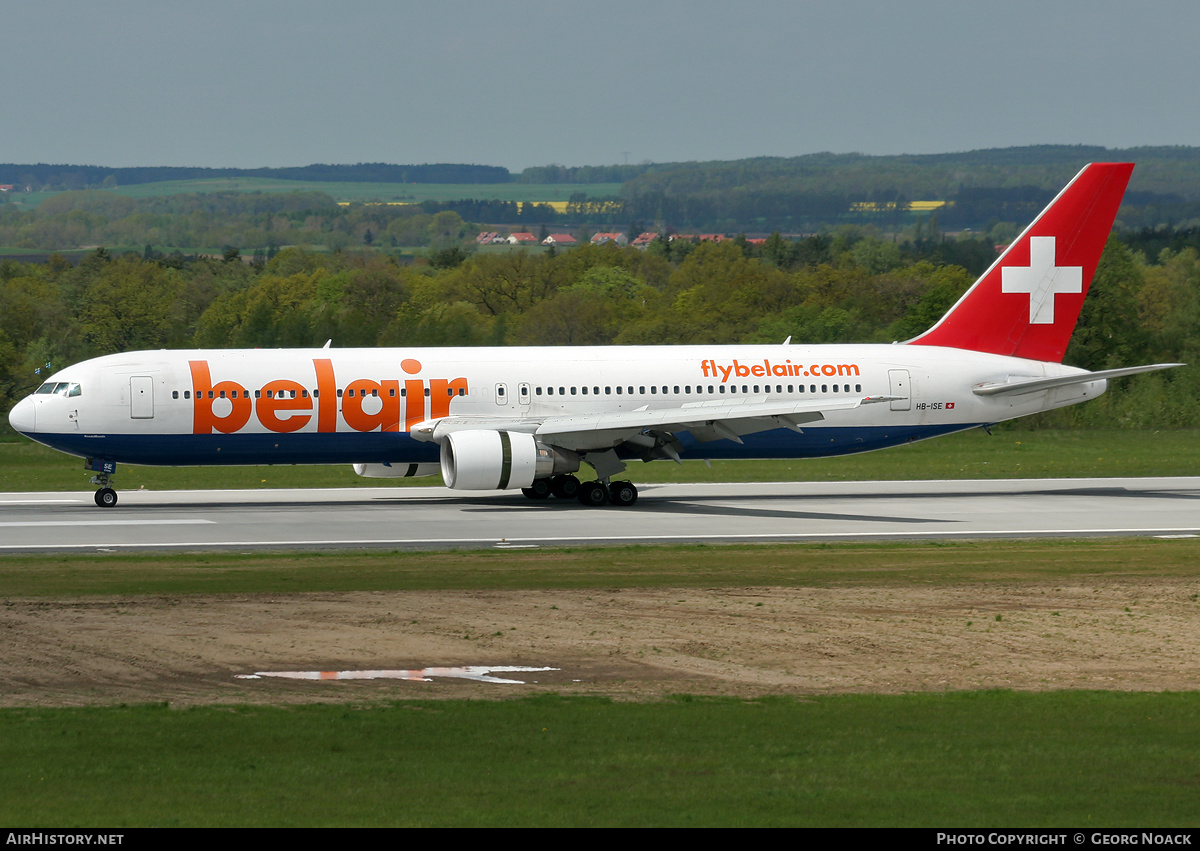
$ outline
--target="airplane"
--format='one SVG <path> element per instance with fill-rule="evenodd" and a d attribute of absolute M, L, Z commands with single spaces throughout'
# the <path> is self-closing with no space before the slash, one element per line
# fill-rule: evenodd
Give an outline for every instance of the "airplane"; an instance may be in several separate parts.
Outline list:
<path fill-rule="evenodd" d="M 57 450 L 84 458 L 102 508 L 118 504 L 112 481 L 118 464 L 170 465 L 349 464 L 366 477 L 441 476 L 446 486 L 460 490 L 521 490 L 530 500 L 575 498 L 587 506 L 632 506 L 639 496 L 635 484 L 620 477 L 631 460 L 819 457 L 864 452 L 979 427 L 1092 399 L 1106 390 L 1110 379 L 1182 365 L 1157 364 L 1090 372 L 1061 363 L 1134 164 L 1100 163 L 1086 165 L 933 328 L 904 343 L 859 345 L 743 345 L 354 349 L 140 351 L 98 357 L 60 370 L 10 411 L 14 430 Z M 596 476 L 583 482 L 575 475 L 586 463 Z"/>

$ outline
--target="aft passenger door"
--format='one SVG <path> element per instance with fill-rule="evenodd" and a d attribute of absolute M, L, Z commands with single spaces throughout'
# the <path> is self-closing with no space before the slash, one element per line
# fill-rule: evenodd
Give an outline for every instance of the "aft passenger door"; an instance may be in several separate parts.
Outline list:
<path fill-rule="evenodd" d="M 904 398 L 895 400 L 890 403 L 890 411 L 907 411 L 911 409 L 911 385 L 909 371 L 905 369 L 890 369 L 888 373 L 889 377 L 889 394 L 893 396 L 900 396 Z"/>

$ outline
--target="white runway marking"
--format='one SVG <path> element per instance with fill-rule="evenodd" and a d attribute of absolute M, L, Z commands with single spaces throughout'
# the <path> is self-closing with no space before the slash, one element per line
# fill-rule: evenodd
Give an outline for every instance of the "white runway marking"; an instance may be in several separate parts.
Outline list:
<path fill-rule="evenodd" d="M 82 504 L 86 501 L 82 499 L 44 499 L 40 500 L 0 500 L 0 505 L 44 505 L 71 504 Z"/>
<path fill-rule="evenodd" d="M 148 519 L 144 520 L 124 519 L 98 520 L 73 520 L 43 521 L 22 521 L 0 522 L 0 528 L 62 527 L 93 526 L 163 526 L 186 525 L 215 525 L 216 521 L 201 519 L 187 519 L 165 520 Z"/>
<path fill-rule="evenodd" d="M 432 682 L 432 677 L 460 679 L 501 684 L 526 684 L 523 680 L 501 678 L 493 676 L 493 672 L 512 673 L 529 673 L 561 670 L 550 667 L 503 666 L 466 666 L 462 667 L 433 667 L 411 670 L 304 671 L 259 672 L 234 676 L 239 679 L 281 678 L 327 681 L 332 680 L 388 679 L 424 682 Z"/>

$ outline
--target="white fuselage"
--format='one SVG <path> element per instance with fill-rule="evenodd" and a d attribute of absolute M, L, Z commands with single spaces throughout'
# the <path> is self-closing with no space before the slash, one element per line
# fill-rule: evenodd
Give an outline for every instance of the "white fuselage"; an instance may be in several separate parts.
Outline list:
<path fill-rule="evenodd" d="M 438 446 L 409 434 L 417 424 L 445 417 L 520 420 L 533 432 L 544 419 L 744 402 L 748 404 L 793 400 L 820 403 L 888 395 L 890 401 L 831 411 L 801 430 L 774 428 L 745 435 L 743 441 L 681 439 L 685 452 L 697 457 L 812 457 L 866 451 L 1018 417 L 1096 397 L 1107 387 L 1103 379 L 1017 395 L 979 396 L 971 390 L 981 384 L 1082 374 L 1082 370 L 1057 364 L 941 347 L 901 345 L 703 345 L 650 347 L 213 350 L 135 352 L 97 358 L 62 370 L 15 407 L 9 418 L 18 431 L 66 453 L 116 462 L 166 465 L 308 463 L 415 464 L 437 462 Z"/>

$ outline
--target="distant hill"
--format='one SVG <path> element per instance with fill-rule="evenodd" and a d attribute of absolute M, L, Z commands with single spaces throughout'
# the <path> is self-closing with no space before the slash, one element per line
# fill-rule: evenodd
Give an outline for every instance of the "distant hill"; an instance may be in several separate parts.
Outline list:
<path fill-rule="evenodd" d="M 1028 222 L 1086 162 L 1131 161 L 1137 164 L 1118 224 L 1127 229 L 1200 224 L 1200 148 L 1179 146 L 1117 149 L 1080 145 L 1040 145 L 939 154 L 880 156 L 822 153 L 791 157 L 764 157 L 725 161 L 570 167 L 558 165 L 531 167 L 516 175 L 498 166 L 451 164 L 399 165 L 377 163 L 250 169 L 218 169 L 175 167 L 108 168 L 97 166 L 0 164 L 0 183 L 49 191 L 109 187 L 184 180 L 237 177 L 319 182 L 472 185 L 462 196 L 441 192 L 441 206 L 472 220 L 508 222 L 490 209 L 503 195 L 481 186 L 507 184 L 574 186 L 568 218 L 606 226 L 659 222 L 678 230 L 811 232 L 838 223 L 876 224 L 889 230 L 922 217 L 936 215 L 940 228 L 986 228 L 996 222 Z M 580 191 L 595 185 L 596 193 Z"/>
<path fill-rule="evenodd" d="M 11 184 L 21 189 L 30 184 L 35 189 L 78 189 L 195 179 L 237 177 L 263 177 L 279 179 L 332 182 L 357 182 L 469 184 L 508 183 L 512 177 L 507 169 L 495 166 L 452 164 L 396 165 L 380 163 L 361 163 L 352 165 L 317 164 L 299 167 L 244 169 L 228 168 L 171 167 L 165 166 L 118 168 L 98 166 L 51 164 L 0 164 L 0 184 Z"/>

